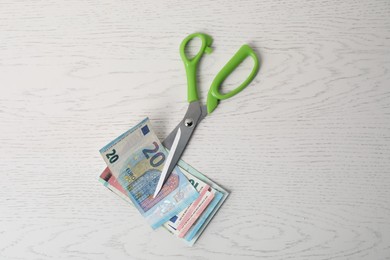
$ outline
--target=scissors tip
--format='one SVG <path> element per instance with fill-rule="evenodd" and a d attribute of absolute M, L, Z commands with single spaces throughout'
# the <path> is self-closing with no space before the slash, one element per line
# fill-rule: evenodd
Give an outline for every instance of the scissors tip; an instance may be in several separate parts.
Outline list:
<path fill-rule="evenodd" d="M 160 191 L 160 189 L 156 189 L 153 195 L 153 199 L 157 196 Z"/>

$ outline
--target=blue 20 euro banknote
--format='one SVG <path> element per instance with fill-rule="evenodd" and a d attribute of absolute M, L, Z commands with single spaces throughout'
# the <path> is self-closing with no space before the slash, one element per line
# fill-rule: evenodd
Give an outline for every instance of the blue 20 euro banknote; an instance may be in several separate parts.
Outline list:
<path fill-rule="evenodd" d="M 157 196 L 153 199 L 153 194 L 158 182 L 165 161 L 167 157 L 167 153 L 152 129 L 148 117 L 136 126 L 127 131 L 105 146 L 99 151 L 112 173 L 123 188 L 137 209 L 151 226 L 154 229 L 162 225 L 190 205 L 200 195 L 193 186 L 192 186 L 182 172 L 180 168 L 176 166 Z"/>

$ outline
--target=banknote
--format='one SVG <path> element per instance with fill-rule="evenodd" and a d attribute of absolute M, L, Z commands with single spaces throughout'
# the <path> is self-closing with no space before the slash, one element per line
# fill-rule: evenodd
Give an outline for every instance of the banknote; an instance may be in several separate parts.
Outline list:
<path fill-rule="evenodd" d="M 183 220 L 183 219 L 188 218 L 188 217 L 192 213 L 188 211 L 191 209 L 192 204 L 196 203 L 196 201 L 194 201 L 191 205 L 181 212 L 175 216 L 171 218 L 168 222 L 164 223 L 164 227 L 165 227 L 172 233 L 178 236 L 179 232 L 178 227 Z M 199 193 L 200 195 L 197 200 L 201 199 L 202 191 L 204 189 L 210 187 L 209 185 L 195 177 L 186 171 L 182 169 L 183 174 L 186 176 L 189 181 Z"/>
<path fill-rule="evenodd" d="M 190 165 L 183 160 L 179 160 L 178 165 L 184 172 L 188 172 L 194 177 L 206 183 L 212 187 L 216 191 L 213 199 L 209 205 L 196 222 L 187 233 L 184 238 L 189 245 L 193 245 L 197 240 L 225 201 L 229 195 L 229 192 L 221 186 L 207 177 Z"/>
<path fill-rule="evenodd" d="M 101 149 L 100 152 L 108 167 L 118 183 L 123 189 L 134 205 L 150 225 L 154 229 L 162 225 L 187 207 L 198 198 L 199 194 L 185 176 L 179 167 L 175 167 L 168 179 L 157 196 L 153 199 L 153 194 L 158 182 L 165 161 L 167 157 L 167 153 L 157 137 L 154 133 L 148 118 L 146 118 L 137 125 L 124 133 Z"/>
<path fill-rule="evenodd" d="M 196 221 L 182 239 L 184 241 L 191 246 L 195 243 L 218 210 L 226 199 L 229 194 L 227 191 L 217 184 L 183 161 L 181 159 L 178 164 L 183 172 L 189 180 L 192 185 L 199 190 L 207 185 L 213 189 L 215 193 L 214 198 Z M 112 174 L 108 167 L 99 175 L 99 181 L 103 183 L 107 188 L 126 201 L 130 203 L 132 202 L 126 194 L 126 192 Z M 181 212 L 162 225 L 166 230 L 178 237 L 180 232 L 176 229 L 179 222 L 181 221 L 177 221 L 183 213 L 184 211 Z"/>
<path fill-rule="evenodd" d="M 178 237 L 183 238 L 192 226 L 198 219 L 203 212 L 213 199 L 214 197 L 214 191 L 210 186 L 206 186 L 201 192 L 199 198 L 196 200 L 189 206 L 188 211 L 177 228 L 179 232 Z"/>
<path fill-rule="evenodd" d="M 218 210 L 226 198 L 228 194 L 223 193 L 215 190 L 215 194 L 213 199 L 206 209 L 205 210 L 197 220 L 196 222 L 185 235 L 184 239 L 186 240 L 188 244 L 193 244 L 199 237 L 207 225 L 211 220 Z M 179 236 L 180 238 L 180 233 Z"/>

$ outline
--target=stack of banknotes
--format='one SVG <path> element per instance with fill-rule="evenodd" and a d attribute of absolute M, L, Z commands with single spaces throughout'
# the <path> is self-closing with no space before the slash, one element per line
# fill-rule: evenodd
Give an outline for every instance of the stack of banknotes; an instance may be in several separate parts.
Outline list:
<path fill-rule="evenodd" d="M 148 117 L 137 125 L 124 133 L 102 148 L 100 152 L 108 167 L 100 174 L 99 179 L 106 187 L 137 209 L 153 229 L 162 227 L 172 234 L 190 245 L 194 244 L 223 203 L 229 194 L 226 190 L 183 161 L 180 160 L 157 196 L 152 198 L 168 153 L 154 133 Z"/>

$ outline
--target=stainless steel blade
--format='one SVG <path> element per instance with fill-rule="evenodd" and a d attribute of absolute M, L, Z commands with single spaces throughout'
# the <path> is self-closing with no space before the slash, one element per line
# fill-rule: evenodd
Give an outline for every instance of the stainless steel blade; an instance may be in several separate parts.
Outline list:
<path fill-rule="evenodd" d="M 195 101 L 190 103 L 186 113 L 183 119 L 171 133 L 167 137 L 163 142 L 163 144 L 166 148 L 171 149 L 176 135 L 179 128 L 181 132 L 181 137 L 179 140 L 177 147 L 173 152 L 173 156 L 168 168 L 167 173 L 164 178 L 163 185 L 170 175 L 184 151 L 196 127 L 199 123 L 204 117 L 204 108 L 201 107 L 199 101 Z"/>
<path fill-rule="evenodd" d="M 196 109 L 196 106 L 199 106 L 200 108 L 200 118 L 198 119 L 196 124 L 199 124 L 200 121 L 207 116 L 207 107 L 206 105 L 200 106 L 200 104 L 197 100 L 197 102 L 191 102 L 187 110 L 186 115 L 182 121 L 173 129 L 163 141 L 162 144 L 169 150 L 171 150 L 171 147 L 173 143 L 175 137 L 177 133 L 177 131 L 182 124 L 188 114 L 190 114 L 189 111 L 191 109 Z"/>
<path fill-rule="evenodd" d="M 169 134 L 163 141 L 162 143 L 166 149 L 171 150 L 172 145 L 175 137 L 180 126 L 180 122 Z"/>
<path fill-rule="evenodd" d="M 180 128 L 179 128 L 176 135 L 169 154 L 163 168 L 159 178 L 159 180 L 154 193 L 153 198 L 155 198 L 160 191 L 164 183 L 165 178 L 169 170 L 169 167 L 173 158 L 173 156 L 177 147 L 178 144 L 181 137 L 181 132 Z"/>

